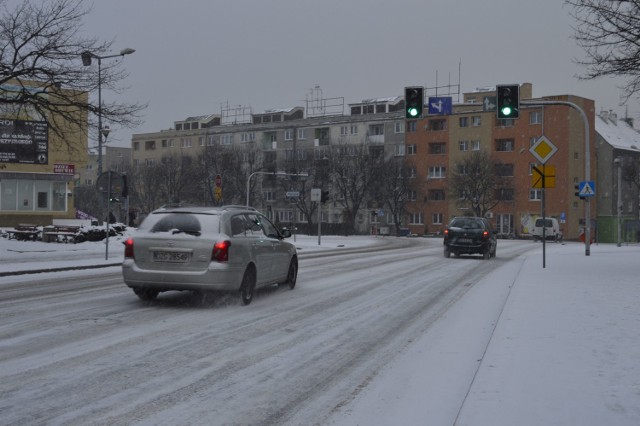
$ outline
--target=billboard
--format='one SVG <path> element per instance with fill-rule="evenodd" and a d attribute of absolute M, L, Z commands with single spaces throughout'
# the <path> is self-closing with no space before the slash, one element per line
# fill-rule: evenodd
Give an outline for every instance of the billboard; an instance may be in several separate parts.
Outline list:
<path fill-rule="evenodd" d="M 48 164 L 48 124 L 44 121 L 35 121 L 4 119 L 0 119 L 0 163 L 42 164 Z"/>

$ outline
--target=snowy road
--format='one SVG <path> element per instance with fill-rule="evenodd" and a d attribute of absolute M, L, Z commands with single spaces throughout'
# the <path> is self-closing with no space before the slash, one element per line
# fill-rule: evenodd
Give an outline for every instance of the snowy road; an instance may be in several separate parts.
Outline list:
<path fill-rule="evenodd" d="M 217 297 L 201 301 L 190 293 L 167 292 L 150 304 L 142 304 L 122 282 L 119 267 L 79 272 L 75 276 L 48 274 L 31 281 L 0 285 L 0 401 L 1 424 L 191 424 L 322 424 L 335 409 L 349 402 L 388 361 L 419 336 L 482 276 L 533 246 L 529 241 L 509 241 L 499 245 L 497 260 L 484 261 L 479 258 L 443 259 L 441 239 L 402 239 L 404 247 L 368 253 L 342 253 L 338 256 L 302 256 L 297 289 L 271 289 L 259 293 L 252 304 L 244 308 L 232 297 Z"/>

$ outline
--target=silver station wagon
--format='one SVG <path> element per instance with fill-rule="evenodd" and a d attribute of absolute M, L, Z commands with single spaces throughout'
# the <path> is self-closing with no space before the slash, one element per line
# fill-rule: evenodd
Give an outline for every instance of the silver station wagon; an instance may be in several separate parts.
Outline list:
<path fill-rule="evenodd" d="M 296 247 L 284 239 L 292 236 L 289 230 L 280 230 L 265 216 L 254 209 L 237 206 L 219 207 L 167 207 L 156 210 L 147 216 L 138 229 L 125 241 L 125 253 L 122 268 L 124 281 L 140 299 L 147 301 L 155 299 L 160 292 L 175 290 L 238 292 L 243 305 L 251 303 L 257 287 L 284 283 L 293 289 L 297 281 L 298 263 Z"/>

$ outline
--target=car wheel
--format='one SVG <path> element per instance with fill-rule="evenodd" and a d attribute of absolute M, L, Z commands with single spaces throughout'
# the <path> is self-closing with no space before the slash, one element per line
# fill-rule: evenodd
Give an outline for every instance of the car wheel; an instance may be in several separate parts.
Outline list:
<path fill-rule="evenodd" d="M 158 295 L 160 293 L 156 290 L 144 288 L 134 288 L 133 290 L 136 295 L 143 301 L 151 301 L 155 299 Z"/>
<path fill-rule="evenodd" d="M 487 248 L 483 253 L 483 258 L 486 260 L 490 259 L 491 255 L 491 253 L 490 248 Z"/>
<path fill-rule="evenodd" d="M 451 252 L 446 246 L 444 249 L 444 257 L 446 258 L 450 258 Z"/>
<path fill-rule="evenodd" d="M 249 305 L 252 301 L 255 290 L 256 282 L 256 275 L 255 271 L 252 267 L 248 267 L 245 272 L 243 278 L 241 285 L 240 290 L 241 301 L 244 306 Z"/>
<path fill-rule="evenodd" d="M 297 279 L 298 267 L 298 262 L 296 257 L 292 258 L 290 263 L 286 282 L 291 290 L 295 289 Z"/>

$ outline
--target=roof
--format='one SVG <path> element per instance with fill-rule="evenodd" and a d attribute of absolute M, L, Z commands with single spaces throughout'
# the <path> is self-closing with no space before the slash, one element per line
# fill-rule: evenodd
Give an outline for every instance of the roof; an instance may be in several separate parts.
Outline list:
<path fill-rule="evenodd" d="M 640 133 L 624 120 L 618 120 L 616 114 L 603 112 L 596 116 L 595 123 L 595 130 L 605 141 L 615 149 L 630 151 L 640 153 Z"/>

